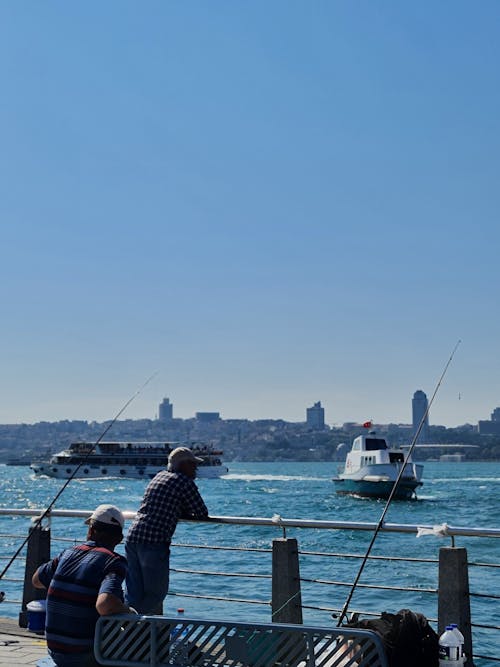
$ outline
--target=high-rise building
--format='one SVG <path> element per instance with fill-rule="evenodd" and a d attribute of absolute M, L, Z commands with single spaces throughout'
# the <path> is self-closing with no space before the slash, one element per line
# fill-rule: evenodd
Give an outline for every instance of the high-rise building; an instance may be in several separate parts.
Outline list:
<path fill-rule="evenodd" d="M 417 390 L 414 394 L 412 401 L 412 414 L 413 434 L 415 435 L 422 420 L 428 408 L 428 400 L 426 394 L 421 390 Z M 418 439 L 418 442 L 423 443 L 429 442 L 429 415 L 427 414 Z"/>
<path fill-rule="evenodd" d="M 500 407 L 496 407 L 491 414 L 491 420 L 480 420 L 478 423 L 478 430 L 480 435 L 500 435 Z"/>
<path fill-rule="evenodd" d="M 317 401 L 312 407 L 306 409 L 306 423 L 308 427 L 314 430 L 322 430 L 325 428 L 324 413 L 324 409 L 321 405 L 321 401 Z"/>
<path fill-rule="evenodd" d="M 164 398 L 162 402 L 160 403 L 159 408 L 159 421 L 165 422 L 173 420 L 173 405 L 168 398 Z"/>
<path fill-rule="evenodd" d="M 496 422 L 500 422 L 500 408 L 498 407 L 494 409 L 491 415 L 491 421 Z"/>

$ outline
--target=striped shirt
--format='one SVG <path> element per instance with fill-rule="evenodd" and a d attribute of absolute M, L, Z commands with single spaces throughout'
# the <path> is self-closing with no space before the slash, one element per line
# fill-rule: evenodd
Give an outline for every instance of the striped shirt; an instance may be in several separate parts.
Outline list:
<path fill-rule="evenodd" d="M 179 472 L 161 471 L 150 481 L 135 519 L 128 532 L 127 541 L 137 543 L 157 544 L 162 543 L 169 544 L 175 530 L 178 520 L 183 518 L 204 519 L 208 518 L 208 510 L 193 479 Z"/>
<path fill-rule="evenodd" d="M 99 616 L 95 606 L 99 593 L 111 593 L 123 601 L 122 583 L 126 575 L 126 559 L 90 540 L 83 544 L 64 551 L 58 556 L 38 569 L 38 576 L 42 584 L 47 588 L 46 629 L 47 647 L 53 651 L 63 653 L 86 653 L 92 651 L 96 622 Z"/>

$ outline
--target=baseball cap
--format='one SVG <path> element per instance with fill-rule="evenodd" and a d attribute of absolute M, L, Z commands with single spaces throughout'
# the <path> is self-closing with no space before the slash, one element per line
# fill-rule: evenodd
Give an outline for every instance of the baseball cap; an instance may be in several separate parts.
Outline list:
<path fill-rule="evenodd" d="M 177 447 L 169 454 L 168 461 L 168 465 L 169 469 L 174 469 L 180 464 L 186 461 L 194 462 L 199 463 L 203 462 L 203 458 L 196 457 L 190 449 L 186 447 Z"/>
<path fill-rule="evenodd" d="M 124 525 L 124 517 L 121 511 L 116 506 L 109 504 L 100 504 L 94 511 L 90 517 L 84 522 L 89 525 L 92 521 L 96 521 L 113 526 L 117 526 L 123 529 Z"/>

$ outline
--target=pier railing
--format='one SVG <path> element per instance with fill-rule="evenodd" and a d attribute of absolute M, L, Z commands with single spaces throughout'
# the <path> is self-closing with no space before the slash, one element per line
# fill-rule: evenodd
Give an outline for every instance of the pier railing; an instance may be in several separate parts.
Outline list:
<path fill-rule="evenodd" d="M 312 623 L 325 626 L 334 625 L 363 558 L 366 544 L 363 534 L 372 532 L 377 524 L 368 522 L 322 521 L 281 518 L 215 516 L 204 522 L 197 522 L 197 531 L 192 530 L 191 522 L 182 522 L 177 531 L 171 558 L 171 586 L 165 607 L 184 606 L 196 609 L 196 616 L 287 623 Z M 382 612 L 408 608 L 424 613 L 439 632 L 450 622 L 457 622 L 466 637 L 466 649 L 477 667 L 500 661 L 500 628 L 495 611 L 498 607 L 500 567 L 498 552 L 500 529 L 446 526 L 444 543 L 427 536 L 417 543 L 414 538 L 422 527 L 431 530 L 431 526 L 385 523 L 382 528 L 377 547 L 370 557 L 348 612 L 377 617 Z M 91 515 L 91 510 L 53 510 L 48 521 L 34 531 L 31 520 L 41 515 L 41 509 L 5 509 L 0 509 L 0 536 L 4 545 L 0 563 L 1 570 L 29 529 L 32 534 L 21 558 L 7 572 L 0 585 L 6 594 L 1 615 L 19 616 L 20 624 L 26 623 L 26 603 L 44 593 L 31 588 L 31 574 L 38 565 L 68 546 L 83 541 L 86 532 L 80 520 Z M 352 547 L 349 551 L 331 549 L 337 530 L 349 536 Z M 475 558 L 476 551 L 484 554 L 486 545 L 487 558 Z M 124 512 L 126 519 L 133 519 L 135 512 Z"/>

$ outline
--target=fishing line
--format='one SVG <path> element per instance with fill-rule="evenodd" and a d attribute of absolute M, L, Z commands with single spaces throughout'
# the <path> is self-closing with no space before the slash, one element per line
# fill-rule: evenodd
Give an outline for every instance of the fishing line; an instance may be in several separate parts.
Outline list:
<path fill-rule="evenodd" d="M 403 463 L 379 520 L 377 524 L 367 550 L 364 556 L 357 574 L 342 610 L 337 623 L 337 627 L 340 626 L 347 613 L 348 608 L 375 541 L 382 526 L 387 512 L 395 494 L 398 485 L 405 469 L 407 461 L 410 457 L 422 429 L 427 418 L 432 404 L 457 349 L 461 342 L 459 338 L 444 368 L 425 411 L 421 419 L 416 432 L 413 437 L 411 444 L 404 458 Z"/>
<path fill-rule="evenodd" d="M 92 453 L 121 415 L 127 408 L 144 389 L 158 373 L 156 370 L 143 384 L 125 403 L 106 427 L 96 441 L 89 450 L 85 457 L 77 466 L 73 472 L 53 498 L 49 505 L 37 519 L 33 523 L 32 527 L 27 536 L 4 568 L 0 575 L 0 581 L 24 548 L 32 535 L 32 531 L 38 528 L 41 524 L 44 518 L 48 516 L 55 504 L 69 484 L 74 478 L 81 466 L 85 464 Z"/>

